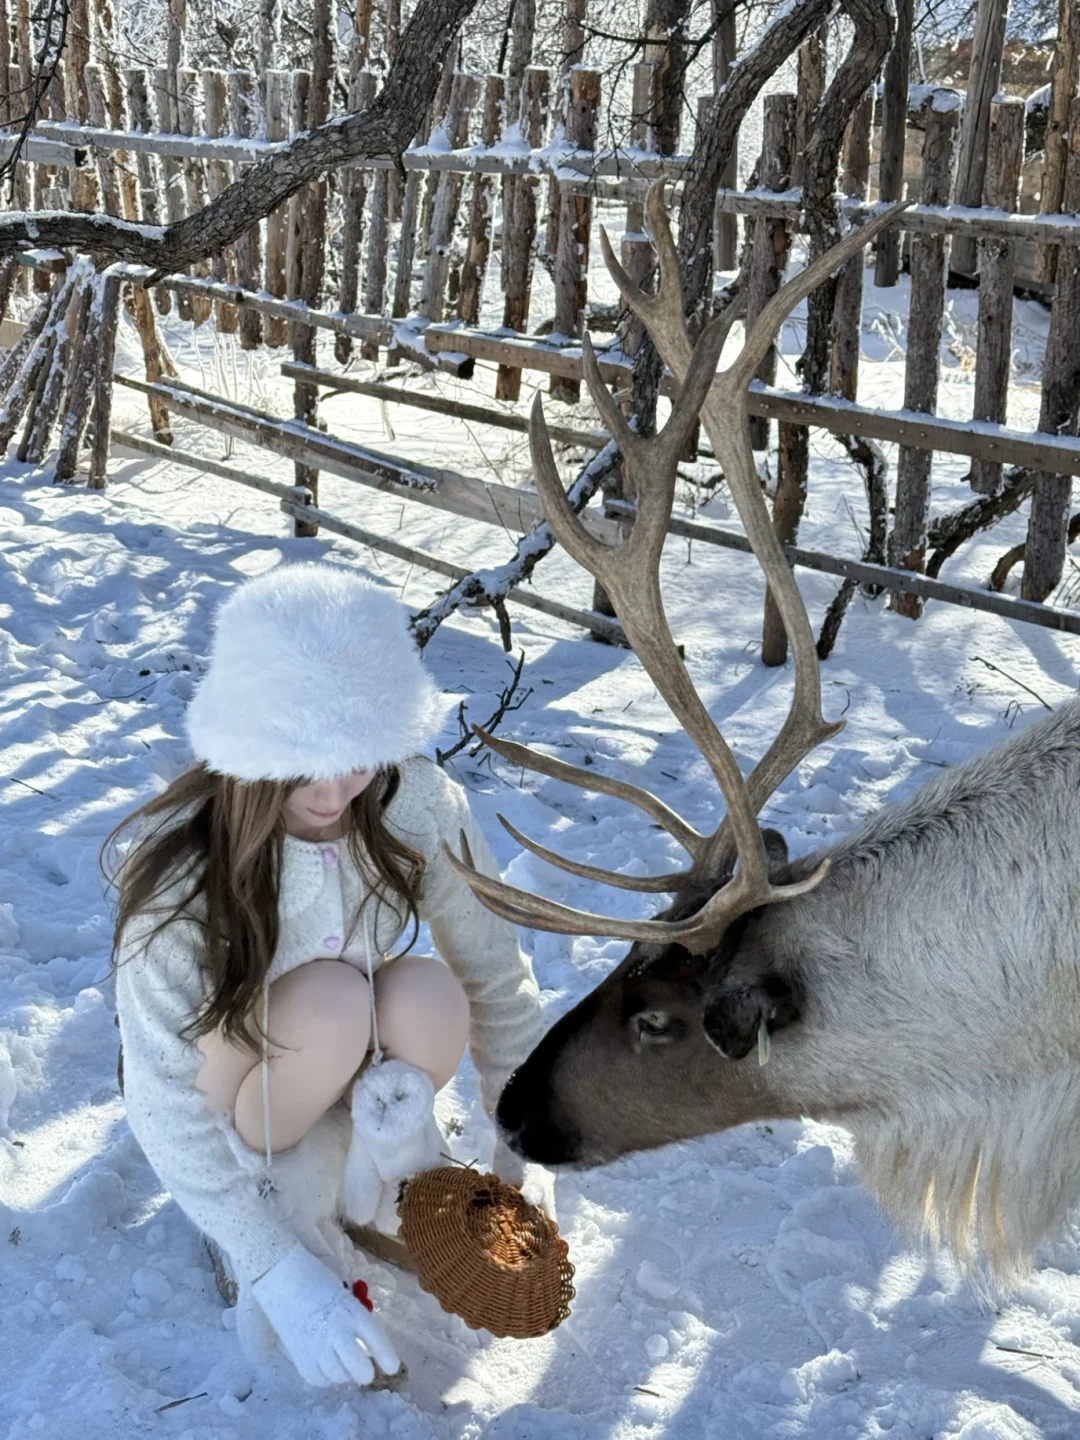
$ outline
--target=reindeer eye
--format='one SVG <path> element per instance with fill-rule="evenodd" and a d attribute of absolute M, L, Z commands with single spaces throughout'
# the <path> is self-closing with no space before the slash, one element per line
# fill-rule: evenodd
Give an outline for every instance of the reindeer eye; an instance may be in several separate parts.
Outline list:
<path fill-rule="evenodd" d="M 634 1019 L 638 1039 L 646 1043 L 663 1043 L 674 1039 L 672 1018 L 668 1013 L 659 1011 L 640 1012 Z"/>

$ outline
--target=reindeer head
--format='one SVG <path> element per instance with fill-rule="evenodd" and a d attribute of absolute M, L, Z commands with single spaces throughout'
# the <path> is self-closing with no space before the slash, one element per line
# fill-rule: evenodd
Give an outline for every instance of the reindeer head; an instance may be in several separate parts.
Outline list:
<path fill-rule="evenodd" d="M 756 816 L 767 798 L 807 753 L 843 728 L 821 717 L 818 661 L 809 620 L 769 517 L 751 449 L 745 391 L 776 333 L 793 307 L 896 217 L 898 205 L 847 237 L 786 285 L 765 305 L 732 366 L 718 374 L 717 362 L 736 312 L 733 306 L 711 320 L 692 347 L 686 327 L 682 288 L 661 183 L 650 190 L 647 207 L 659 260 L 658 293 L 646 296 L 631 283 L 602 232 L 606 264 L 629 307 L 649 329 L 660 355 L 681 386 L 664 431 L 646 440 L 630 428 L 604 385 L 587 334 L 583 340 L 584 371 L 591 394 L 618 444 L 638 499 L 635 522 L 623 544 L 613 548 L 593 536 L 569 505 L 555 465 L 539 395 L 531 411 L 530 440 L 537 486 L 556 539 L 604 586 L 639 661 L 712 770 L 727 809 L 713 833 L 702 835 L 651 793 L 478 732 L 495 751 L 517 765 L 628 800 L 668 831 L 692 859 L 687 871 L 651 877 L 631 877 L 573 862 L 527 838 L 501 816 L 502 823 L 523 846 L 558 867 L 615 887 L 675 895 L 673 906 L 652 920 L 628 920 L 579 911 L 478 873 L 464 844 L 462 859 L 447 848 L 448 859 L 489 909 L 519 924 L 562 933 L 626 938 L 636 942 L 627 957 L 597 989 L 557 1023 L 506 1086 L 497 1117 L 510 1143 L 539 1163 L 591 1163 L 764 1116 L 799 1112 L 792 1090 L 777 1090 L 763 1069 L 772 1033 L 796 1025 L 804 1006 L 804 979 L 753 941 L 764 910 L 817 888 L 830 862 L 789 866 L 782 837 L 759 829 Z M 782 617 L 794 657 L 795 683 L 790 711 L 771 747 L 746 779 L 693 686 L 667 623 L 660 592 L 659 566 L 675 492 L 677 465 L 699 414 Z"/>

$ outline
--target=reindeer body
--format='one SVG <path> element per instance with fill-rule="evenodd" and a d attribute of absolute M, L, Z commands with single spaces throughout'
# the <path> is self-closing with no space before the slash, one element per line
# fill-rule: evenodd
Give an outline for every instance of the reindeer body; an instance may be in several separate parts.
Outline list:
<path fill-rule="evenodd" d="M 732 364 L 716 370 L 735 307 L 716 315 L 690 344 L 675 248 L 660 181 L 645 202 L 659 263 L 655 294 L 637 290 L 601 234 L 611 276 L 681 387 L 662 433 L 647 438 L 631 429 L 602 381 L 587 335 L 582 358 L 588 387 L 620 451 L 637 497 L 634 522 L 621 545 L 609 547 L 584 526 L 566 499 L 537 396 L 529 425 L 535 480 L 555 536 L 608 593 L 638 658 L 714 776 L 726 806 L 714 831 L 702 835 L 649 791 L 479 733 L 511 763 L 629 800 L 667 831 L 691 857 L 688 870 L 635 878 L 572 861 L 507 827 L 524 846 L 551 863 L 603 884 L 676 896 L 670 910 L 644 921 L 577 910 L 476 871 L 467 854 L 448 857 L 489 909 L 539 929 L 633 939 L 627 960 L 552 1029 L 505 1088 L 497 1115 L 509 1143 L 536 1162 L 590 1164 L 756 1119 L 808 1115 L 849 1124 L 869 1187 L 905 1228 L 930 1230 L 969 1265 L 981 1253 L 1000 1276 L 1014 1273 L 1080 1194 L 1080 791 L 1080 703 L 873 818 L 837 846 L 789 865 L 781 836 L 761 831 L 756 818 L 766 799 L 806 754 L 838 732 L 821 714 L 820 671 L 810 623 L 765 504 L 747 425 L 746 387 L 792 306 L 899 215 L 902 205 L 877 216 L 788 281 L 759 312 Z M 790 710 L 773 742 L 746 777 L 694 688 L 664 614 L 658 575 L 681 455 L 699 413 L 789 638 L 795 675 Z"/>
<path fill-rule="evenodd" d="M 751 1120 L 805 1116 L 844 1123 L 854 1132 L 861 1173 L 880 1203 L 909 1233 L 926 1228 L 965 1262 L 981 1251 L 1003 1278 L 1021 1268 L 1040 1238 L 1057 1228 L 1080 1189 L 1080 708 L 1078 701 L 986 754 L 935 779 L 902 804 L 882 810 L 828 851 L 782 866 L 776 879 L 798 879 L 830 857 L 829 873 L 814 891 L 744 916 L 704 962 L 675 947 L 638 943 L 612 976 L 556 1025 L 508 1086 L 499 1114 L 511 1142 L 539 1161 L 587 1164 Z M 759 1066 L 754 1040 L 761 1022 L 772 1032 L 768 1064 Z M 642 1034 L 642 1015 L 656 1031 Z"/>

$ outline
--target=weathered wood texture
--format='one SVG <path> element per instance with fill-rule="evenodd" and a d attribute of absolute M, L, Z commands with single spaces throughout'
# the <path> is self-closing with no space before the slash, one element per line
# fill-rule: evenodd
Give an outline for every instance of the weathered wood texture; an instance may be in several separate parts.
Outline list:
<path fill-rule="evenodd" d="M 273 296 L 283 299 L 287 296 L 286 260 L 289 226 L 289 207 L 287 203 L 272 211 L 266 218 L 265 273 L 265 289 Z M 279 68 L 265 71 L 265 114 L 266 134 L 268 141 L 284 141 L 288 135 L 292 77 L 291 72 Z M 285 345 L 289 336 L 284 321 L 270 316 L 264 323 L 264 340 L 267 345 L 275 348 Z"/>
<path fill-rule="evenodd" d="M 204 131 L 209 138 L 221 137 L 228 133 L 228 111 L 227 76 L 223 70 L 207 70 L 202 73 L 204 112 Z M 225 161 L 211 160 L 207 165 L 206 177 L 208 197 L 212 200 L 221 195 L 231 182 L 230 168 Z M 236 278 L 236 260 L 234 246 L 229 246 L 212 258 L 210 274 L 213 279 L 220 282 L 234 282 Z M 215 306 L 215 325 L 220 333 L 235 333 L 238 327 L 237 309 L 226 302 L 217 302 Z"/>
<path fill-rule="evenodd" d="M 485 424 L 523 434 L 528 433 L 529 423 L 528 418 L 510 411 L 481 406 L 410 388 L 379 381 L 367 381 L 354 376 L 300 366 L 286 361 L 281 367 L 283 375 L 290 378 L 304 378 L 333 392 L 353 393 L 376 399 L 449 416 L 472 423 Z M 601 449 L 610 437 L 605 430 L 548 424 L 548 431 L 555 442 L 595 450 Z"/>
<path fill-rule="evenodd" d="M 979 305 L 973 418 L 1004 423 L 1012 356 L 1013 290 L 1015 275 L 1015 246 L 1007 242 L 984 240 L 978 243 Z M 1018 203 L 1020 176 L 1023 160 L 1025 106 L 1020 98 L 1010 98 L 992 105 L 983 194 L 984 204 L 1006 211 L 1015 211 Z M 969 480 L 975 493 L 991 495 L 998 493 L 1002 484 L 1002 466 L 975 460 Z"/>
<path fill-rule="evenodd" d="M 446 291 L 464 178 L 460 174 L 444 173 L 438 176 L 428 236 L 428 251 L 422 286 L 419 315 L 438 323 L 445 315 Z M 479 82 L 476 76 L 459 71 L 453 78 L 445 125 L 448 143 L 456 150 L 467 144 L 471 113 L 479 93 Z"/>
<path fill-rule="evenodd" d="M 494 182 L 492 177 L 478 174 L 473 178 L 470 201 L 467 246 L 457 310 L 459 316 L 466 324 L 475 325 L 479 319 L 483 288 L 490 254 L 494 205 Z M 481 144 L 492 147 L 498 139 L 505 95 L 504 76 L 489 73 L 485 78 L 483 114 L 481 124 Z"/>
<path fill-rule="evenodd" d="M 555 331 L 569 337 L 580 337 L 587 298 L 587 275 L 593 200 L 587 195 L 569 195 L 563 192 L 559 206 L 559 233 L 555 261 Z M 576 67 L 570 72 L 566 130 L 566 140 L 577 148 L 590 149 L 595 148 L 601 85 L 600 72 Z M 580 396 L 580 383 L 554 378 L 551 385 L 552 396 L 567 403 L 576 403 Z"/>
<path fill-rule="evenodd" d="M 525 176 L 507 180 L 504 191 L 508 206 L 504 212 L 502 252 L 502 277 L 504 292 L 503 324 L 516 332 L 527 329 L 536 246 L 539 181 Z M 531 149 L 542 144 L 547 129 L 550 80 L 548 70 L 537 67 L 527 67 L 522 83 L 522 100 L 518 123 Z M 521 371 L 500 365 L 496 378 L 495 397 L 504 400 L 516 400 L 520 393 Z"/>
<path fill-rule="evenodd" d="M 713 20 L 716 27 L 713 42 L 713 79 L 714 95 L 719 93 L 725 84 L 737 53 L 735 22 L 735 5 L 729 0 L 713 0 Z M 738 232 L 736 217 L 717 207 L 714 223 L 714 270 L 729 271 L 737 265 Z M 738 182 L 738 143 L 732 145 L 730 157 L 720 173 L 720 185 L 734 189 Z"/>
<path fill-rule="evenodd" d="M 1055 296 L 1043 368 L 1043 384 L 1039 428 L 1053 433 L 1076 435 L 1080 389 L 1080 250 L 1060 250 L 1057 263 Z M 1027 600 L 1042 601 L 1053 591 L 1062 576 L 1068 539 L 1068 517 L 1072 483 L 1063 475 L 1041 474 L 1036 477 L 1028 526 L 1022 593 Z M 1080 213 L 1080 98 L 1075 98 L 1070 108 L 1063 207 L 1071 213 Z"/>
<path fill-rule="evenodd" d="M 905 408 L 933 413 L 936 404 L 940 364 L 940 349 L 948 265 L 947 236 L 917 236 L 911 249 L 911 298 L 905 378 Z M 890 563 L 919 572 L 924 568 L 929 516 L 932 451 L 904 446 L 898 458 L 895 518 L 890 543 Z M 961 104 L 955 91 L 938 91 L 928 99 L 923 172 L 924 199 L 931 204 L 948 205 L 954 178 Z M 908 593 L 892 591 L 889 607 L 914 619 L 921 613 L 921 599 Z"/>
<path fill-rule="evenodd" d="M 255 82 L 252 72 L 237 70 L 228 72 L 227 89 L 230 122 L 234 135 L 253 136 L 256 132 L 258 116 Z M 261 224 L 257 221 L 235 239 L 235 249 L 237 281 L 245 289 L 257 289 L 260 283 L 261 269 Z M 239 315 L 239 329 L 241 348 L 255 349 L 262 342 L 262 325 L 260 315 L 246 309 Z M 244 174 L 244 167 L 237 166 L 237 176 Z"/>
<path fill-rule="evenodd" d="M 836 283 L 829 379 L 829 391 L 853 402 L 857 393 L 864 273 L 867 257 L 861 252 L 846 263 L 839 273 Z M 841 191 L 849 199 L 864 200 L 868 191 L 870 160 L 870 142 L 873 100 L 869 93 L 859 105 L 849 123 L 844 145 Z"/>
<path fill-rule="evenodd" d="M 342 241 L 338 308 L 345 312 L 355 311 L 358 298 L 361 251 L 365 208 L 367 199 L 367 178 L 364 172 L 354 169 L 346 169 L 341 177 Z M 349 109 L 365 109 L 374 98 L 377 84 L 375 74 L 367 69 L 355 69 L 350 78 Z M 338 335 L 335 339 L 335 358 L 341 363 L 347 363 L 352 353 L 352 342 L 348 336 Z M 359 50 L 362 37 L 357 36 L 354 43 Z M 366 50 L 367 37 L 363 36 L 363 46 Z"/>
<path fill-rule="evenodd" d="M 978 0 L 971 63 L 966 90 L 958 157 L 955 202 L 961 205 L 978 206 L 981 202 L 988 172 L 987 161 L 991 122 L 991 105 L 1000 85 L 1009 0 Z M 977 261 L 976 243 L 961 236 L 952 246 L 951 268 L 961 274 L 974 274 Z"/>
<path fill-rule="evenodd" d="M 779 289 L 788 257 L 790 235 L 784 220 L 761 217 L 753 221 L 747 303 L 746 328 L 752 326 L 767 302 Z M 782 192 L 790 187 L 796 131 L 797 104 L 795 94 L 775 93 L 765 97 L 764 106 L 762 153 L 759 163 L 759 188 Z M 756 373 L 759 379 L 770 386 L 776 380 L 777 353 L 775 343 L 770 346 Z M 750 423 L 751 443 L 756 450 L 766 449 L 769 439 L 769 421 L 755 416 Z"/>
<path fill-rule="evenodd" d="M 896 0 L 896 28 L 892 47 L 885 66 L 882 99 L 882 120 L 879 174 L 879 198 L 889 203 L 902 198 L 904 155 L 907 129 L 908 100 L 915 0 Z M 891 228 L 878 237 L 876 249 L 875 284 L 882 287 L 895 286 L 900 272 L 901 231 Z"/>
<path fill-rule="evenodd" d="M 1042 213 L 1056 213 L 1063 209 L 1067 162 L 1070 107 L 1080 85 L 1080 4 L 1075 0 L 1060 0 L 1057 40 L 1052 63 L 1050 108 L 1044 145 L 1045 153 L 1039 207 Z M 1034 279 L 1048 284 L 1054 282 L 1058 252 L 1054 245 L 1040 245 L 1035 253 Z"/>

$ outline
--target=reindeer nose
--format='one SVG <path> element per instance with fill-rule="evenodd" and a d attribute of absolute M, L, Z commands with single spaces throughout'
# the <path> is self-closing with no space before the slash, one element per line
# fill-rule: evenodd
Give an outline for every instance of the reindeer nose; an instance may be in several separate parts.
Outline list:
<path fill-rule="evenodd" d="M 573 1126 L 561 1121 L 547 1086 L 531 1080 L 527 1066 L 512 1076 L 503 1091 L 496 1108 L 496 1122 L 510 1148 L 528 1160 L 538 1164 L 551 1165 L 571 1163 L 578 1158 L 580 1138 Z"/>

